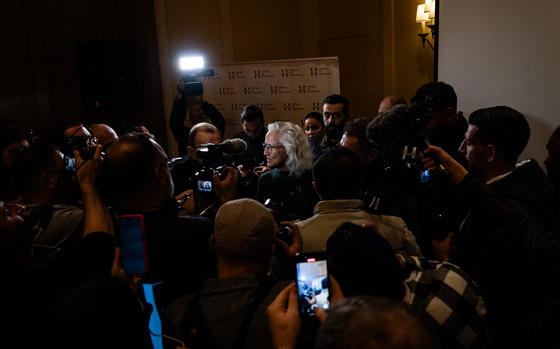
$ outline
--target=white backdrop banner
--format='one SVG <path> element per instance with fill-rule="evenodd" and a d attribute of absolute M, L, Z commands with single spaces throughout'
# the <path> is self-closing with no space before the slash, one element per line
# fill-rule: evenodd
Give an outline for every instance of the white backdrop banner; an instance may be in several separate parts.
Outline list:
<path fill-rule="evenodd" d="M 240 121 L 240 113 L 245 105 L 254 104 L 261 108 L 265 116 L 265 123 L 280 121 L 290 121 L 301 126 L 305 115 L 312 111 L 322 112 L 322 101 L 327 95 L 340 93 L 340 87 L 338 57 L 323 57 L 302 59 L 269 61 L 246 62 L 234 64 L 220 65 L 213 67 L 215 75 L 203 81 L 204 87 L 204 99 L 220 110 L 226 121 L 226 137 L 230 137 L 241 130 Z"/>

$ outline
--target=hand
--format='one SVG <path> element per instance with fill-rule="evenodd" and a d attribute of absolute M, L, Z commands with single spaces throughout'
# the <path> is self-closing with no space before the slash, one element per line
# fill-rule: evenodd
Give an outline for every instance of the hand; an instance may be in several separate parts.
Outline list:
<path fill-rule="evenodd" d="M 74 155 L 76 163 L 76 177 L 82 191 L 87 190 L 94 188 L 94 183 L 101 169 L 103 161 L 102 152 L 102 146 L 98 144 L 96 146 L 95 152 L 92 158 L 87 160 L 82 159 L 80 152 L 74 149 Z"/>
<path fill-rule="evenodd" d="M 253 169 L 253 173 L 258 176 L 260 176 L 270 170 L 270 168 L 266 166 L 258 166 Z"/>
<path fill-rule="evenodd" d="M 12 203 L 5 203 L 0 200 L 0 232 L 13 232 L 23 224 L 24 220 L 21 216 L 25 208 L 24 206 L 18 204 Z"/>
<path fill-rule="evenodd" d="M 331 276 L 329 276 L 330 296 L 330 309 L 332 310 L 340 301 L 344 299 L 344 295 L 337 281 Z M 327 310 L 320 308 L 315 308 L 315 314 L 317 318 L 321 323 L 324 322 L 328 315 Z"/>
<path fill-rule="evenodd" d="M 194 214 L 195 206 L 193 191 L 192 189 L 187 189 L 187 190 L 176 196 L 175 198 L 178 203 L 181 203 L 180 207 L 181 209 L 180 215 L 190 215 Z"/>
<path fill-rule="evenodd" d="M 245 166 L 243 165 L 238 165 L 237 167 L 237 171 L 238 169 L 240 175 L 242 176 L 240 177 L 246 177 L 249 173 L 250 175 L 251 171 L 247 171 L 245 170 Z"/>
<path fill-rule="evenodd" d="M 217 174 L 213 176 L 213 183 L 217 200 L 220 205 L 232 200 L 236 199 L 237 190 L 238 172 L 235 168 L 227 167 L 224 172 L 225 175 L 222 181 Z"/>
<path fill-rule="evenodd" d="M 429 145 L 426 149 L 422 158 L 423 163 L 426 168 L 431 172 L 435 171 L 439 165 L 432 157 L 426 156 L 426 154 L 432 154 L 436 156 L 441 164 L 449 174 L 453 183 L 457 184 L 461 182 L 464 177 L 468 174 L 468 171 L 459 163 L 454 159 L 446 152 L 441 148 L 435 146 Z"/>
<path fill-rule="evenodd" d="M 275 300 L 267 307 L 267 316 L 272 337 L 273 346 L 277 348 L 295 348 L 300 328 L 301 327 L 298 309 L 298 300 L 296 287 L 294 283 L 292 283 L 278 294 Z"/>
<path fill-rule="evenodd" d="M 285 221 L 280 223 L 289 227 L 290 231 L 290 236 L 292 240 L 292 244 L 288 246 L 286 242 L 285 242 L 280 239 L 276 239 L 276 242 L 284 252 L 286 256 L 294 256 L 298 253 L 302 252 L 303 248 L 303 241 L 301 233 L 298 226 L 293 222 Z"/>

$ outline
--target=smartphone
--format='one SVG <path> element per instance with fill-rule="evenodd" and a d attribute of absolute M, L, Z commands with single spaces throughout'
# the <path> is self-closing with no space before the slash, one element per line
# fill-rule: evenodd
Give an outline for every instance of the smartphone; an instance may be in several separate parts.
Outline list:
<path fill-rule="evenodd" d="M 296 264 L 296 271 L 298 298 L 298 307 L 300 316 L 305 317 L 315 316 L 314 308 L 328 309 L 329 305 L 329 290 L 327 264 L 324 253 L 309 253 L 300 255 Z"/>
<path fill-rule="evenodd" d="M 120 245 L 122 252 L 122 261 L 125 272 L 130 275 L 143 275 L 148 271 L 146 238 L 144 220 L 144 216 L 140 214 L 131 214 L 129 215 L 118 215 L 116 220 L 118 225 Z"/>
<path fill-rule="evenodd" d="M 431 178 L 431 174 L 429 170 L 427 168 L 420 173 L 420 182 L 423 183 L 427 183 Z"/>

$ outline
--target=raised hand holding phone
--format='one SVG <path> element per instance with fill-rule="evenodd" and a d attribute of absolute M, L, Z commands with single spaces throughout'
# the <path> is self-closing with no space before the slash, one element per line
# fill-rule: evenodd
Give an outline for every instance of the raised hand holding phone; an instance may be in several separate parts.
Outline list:
<path fill-rule="evenodd" d="M 310 253 L 308 254 L 299 255 L 296 264 L 296 281 L 298 293 L 298 304 L 299 314 L 303 317 L 308 317 L 315 316 L 315 308 L 325 309 L 329 309 L 329 285 L 326 259 L 324 253 Z"/>

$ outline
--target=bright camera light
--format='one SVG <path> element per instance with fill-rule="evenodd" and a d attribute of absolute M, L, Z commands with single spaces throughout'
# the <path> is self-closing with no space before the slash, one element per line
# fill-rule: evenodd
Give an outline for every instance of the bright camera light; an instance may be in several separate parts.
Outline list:
<path fill-rule="evenodd" d="M 179 66 L 180 70 L 189 70 L 200 69 L 204 68 L 204 58 L 201 56 L 191 56 L 187 57 L 180 57 L 179 60 Z"/>

